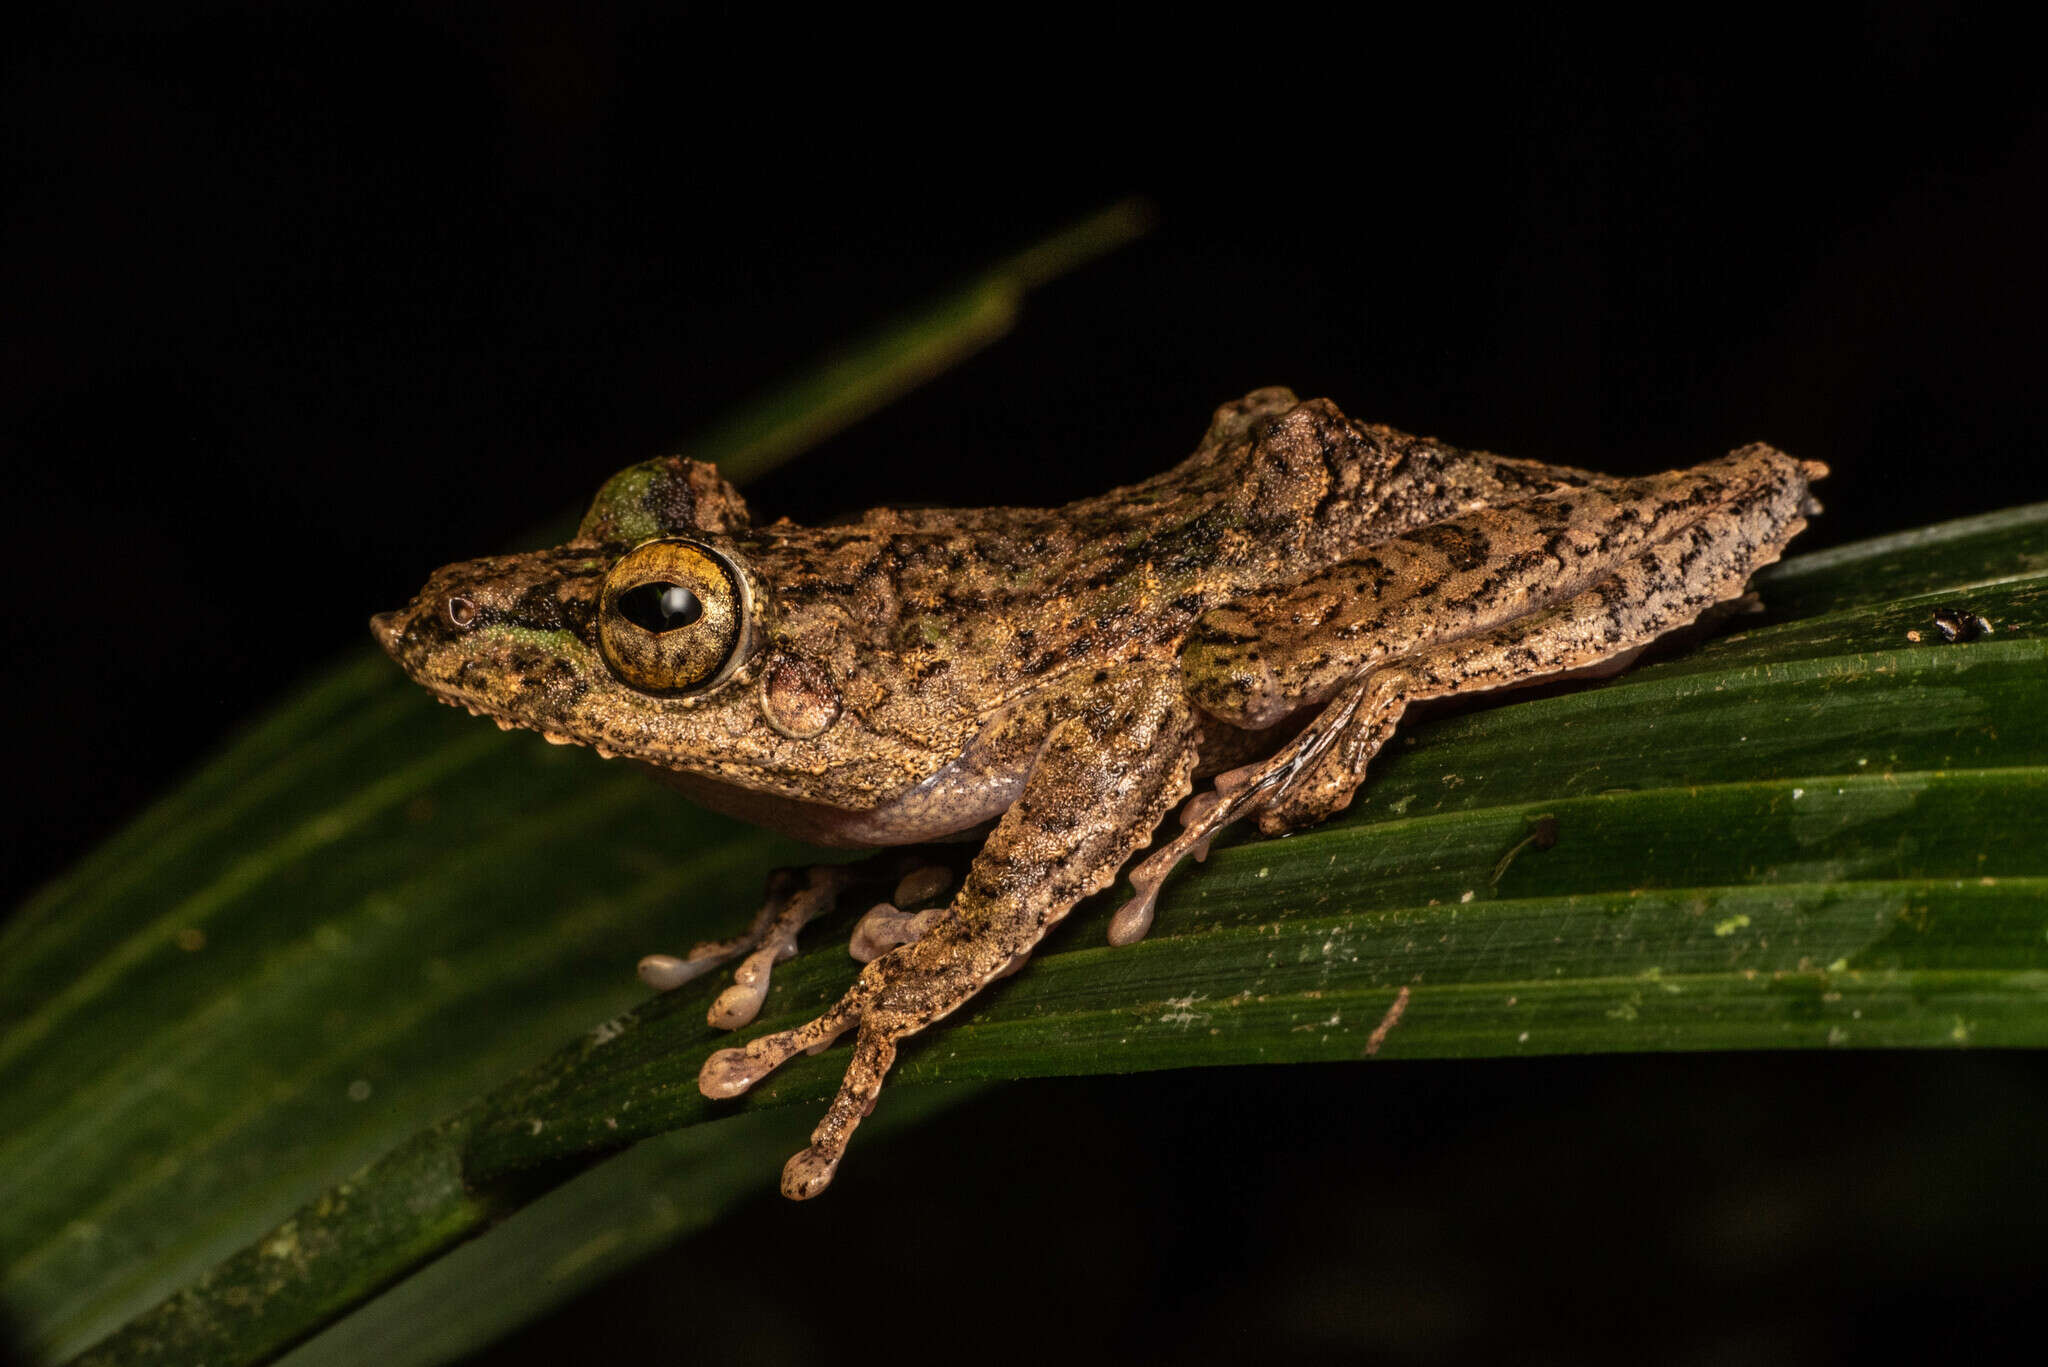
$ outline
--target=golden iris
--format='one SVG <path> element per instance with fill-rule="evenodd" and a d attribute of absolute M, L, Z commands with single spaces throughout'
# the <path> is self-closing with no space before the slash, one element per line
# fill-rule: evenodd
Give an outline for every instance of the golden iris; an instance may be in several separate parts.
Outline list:
<path fill-rule="evenodd" d="M 736 656 L 744 622 L 744 602 L 738 575 L 722 555 L 699 543 L 671 538 L 643 543 L 620 558 L 606 575 L 599 604 L 598 640 L 602 656 L 616 676 L 633 688 L 656 693 L 681 693 L 719 682 Z"/>

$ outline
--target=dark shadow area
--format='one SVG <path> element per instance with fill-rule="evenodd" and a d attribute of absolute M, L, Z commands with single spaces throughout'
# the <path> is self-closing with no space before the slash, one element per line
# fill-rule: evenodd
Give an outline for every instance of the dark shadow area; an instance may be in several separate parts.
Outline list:
<path fill-rule="evenodd" d="M 800 1363 L 873 1350 L 909 1360 L 1132 1361 L 1830 1363 L 1964 1355 L 1987 1361 L 2032 1337 L 2048 1201 L 2031 1140 L 2048 1120 L 2048 1077 L 2037 1055 L 1711 1055 L 1225 1070 L 1018 1084 L 859 1159 L 824 1198 L 800 1207 L 766 1195 L 716 1228 L 580 1299 L 478 1362 L 502 1364 L 639 1357 L 672 1349 L 709 1360 Z"/>

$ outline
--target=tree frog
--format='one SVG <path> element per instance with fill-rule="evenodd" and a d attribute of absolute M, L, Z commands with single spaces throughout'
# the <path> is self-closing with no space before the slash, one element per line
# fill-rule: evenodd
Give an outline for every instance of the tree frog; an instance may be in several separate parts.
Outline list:
<path fill-rule="evenodd" d="M 1759 444 L 1689 469 L 1633 479 L 1470 451 L 1350 419 L 1331 402 L 1268 387 L 1219 407 L 1193 455 L 1154 478 L 1059 508 L 877 509 L 840 526 L 760 525 L 712 465 L 670 457 L 630 467 L 604 484 L 573 540 L 557 548 L 455 563 L 436 572 L 408 607 L 373 619 L 374 634 L 403 669 L 445 703 L 653 767 L 694 800 L 827 846 L 886 847 L 965 837 L 981 843 L 951 899 L 918 915 L 879 905 L 856 926 L 851 948 L 866 965 L 838 1003 L 810 1022 L 713 1053 L 698 1078 L 706 1096 L 733 1098 L 793 1056 L 855 1033 L 842 1084 L 806 1147 L 784 1167 L 783 1193 L 805 1199 L 825 1189 L 904 1040 L 949 1015 L 1022 963 L 1077 904 L 1127 872 L 1133 893 L 1106 927 L 1119 946 L 1145 936 L 1161 886 L 1180 861 L 1240 819 L 1276 836 L 1342 812 L 1411 702 L 1621 665 L 1655 638 L 1735 599 L 1819 509 L 1807 490 L 1827 469 Z M 722 1028 L 750 1024 L 801 926 L 834 905 L 846 878 L 830 866 L 779 879 L 745 935 L 640 965 L 649 984 L 668 989 L 732 959 L 744 959 L 710 1016 Z M 1177 805 L 1179 831 L 1136 860 Z"/>

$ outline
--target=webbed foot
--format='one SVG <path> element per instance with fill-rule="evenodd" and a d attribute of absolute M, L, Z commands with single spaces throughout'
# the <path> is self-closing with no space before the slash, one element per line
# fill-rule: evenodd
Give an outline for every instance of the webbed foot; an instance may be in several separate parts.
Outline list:
<path fill-rule="evenodd" d="M 1016 969 L 1030 956 L 1026 944 L 1008 948 L 986 936 L 962 932 L 956 922 L 942 922 L 943 930 L 873 961 L 832 1008 L 803 1025 L 713 1053 L 700 1069 L 699 1090 L 710 1099 L 726 1099 L 740 1095 L 798 1053 L 819 1053 L 852 1028 L 857 1031 L 845 1073 L 833 1100 L 811 1135 L 810 1144 L 786 1164 L 780 1189 L 790 1199 L 808 1199 L 827 1187 L 857 1126 L 872 1111 L 901 1041 L 961 1007 L 986 985 Z"/>

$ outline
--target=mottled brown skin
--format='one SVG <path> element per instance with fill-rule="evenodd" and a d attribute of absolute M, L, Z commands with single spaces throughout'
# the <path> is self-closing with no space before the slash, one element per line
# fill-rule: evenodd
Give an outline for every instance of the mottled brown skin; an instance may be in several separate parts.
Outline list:
<path fill-rule="evenodd" d="M 1108 885 L 1203 773 L 1217 781 L 1182 810 L 1183 832 L 1130 873 L 1138 894 L 1111 922 L 1118 944 L 1143 936 L 1164 877 L 1227 823 L 1250 816 L 1270 835 L 1320 821 L 1345 808 L 1408 703 L 1431 696 L 1509 686 L 1616 661 L 1729 599 L 1803 527 L 1820 467 L 1757 445 L 1687 471 L 1628 480 L 1457 449 L 1348 419 L 1332 404 L 1266 388 L 1218 410 L 1196 454 L 1155 479 L 1057 509 L 877 510 L 841 527 L 753 526 L 739 497 L 709 466 L 670 458 L 635 467 L 610 480 L 568 546 L 444 567 L 408 608 L 373 623 L 393 658 L 444 701 L 653 766 L 697 800 L 823 843 L 883 847 L 989 831 L 951 903 L 915 918 L 878 907 L 854 937 L 867 966 L 840 1002 L 813 1023 L 713 1055 L 699 1081 L 708 1096 L 735 1096 L 795 1053 L 858 1032 L 842 1090 L 782 1184 L 794 1198 L 822 1191 L 905 1037 L 951 1013 L 1023 959 L 1080 900 Z M 716 679 L 693 692 L 654 692 L 599 650 L 600 616 L 633 658 L 656 652 L 619 618 L 629 553 L 646 542 L 681 538 L 730 564 L 740 595 L 710 615 L 743 627 Z M 642 965 L 648 981 L 670 987 L 732 957 L 748 956 L 710 1017 L 728 1027 L 750 1022 L 802 924 L 829 907 L 844 880 L 816 873 L 779 884 L 748 935 Z"/>

